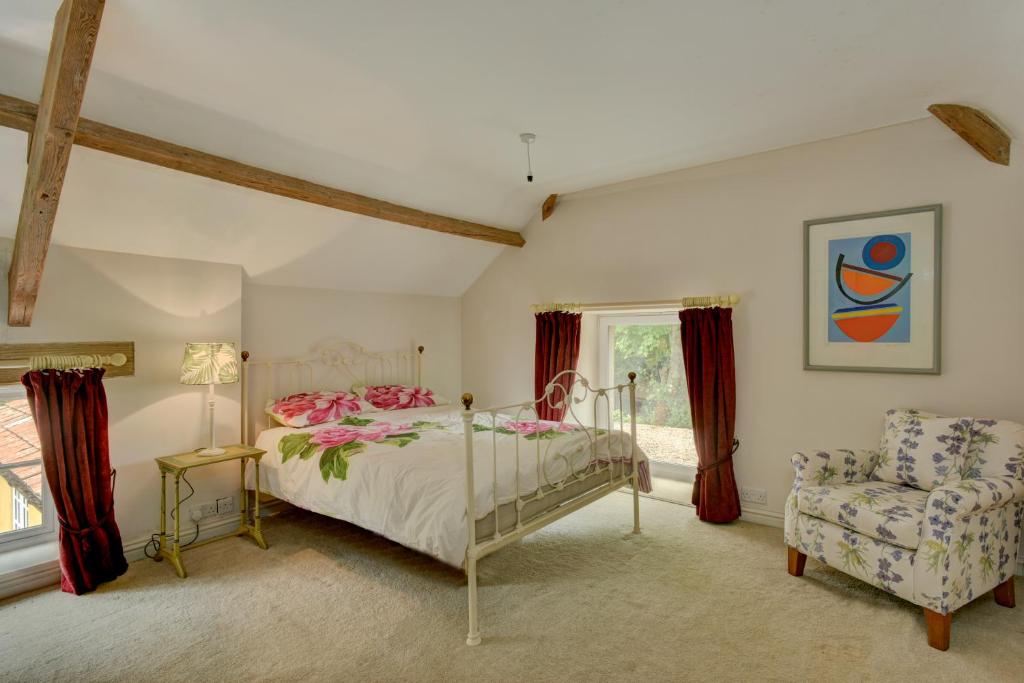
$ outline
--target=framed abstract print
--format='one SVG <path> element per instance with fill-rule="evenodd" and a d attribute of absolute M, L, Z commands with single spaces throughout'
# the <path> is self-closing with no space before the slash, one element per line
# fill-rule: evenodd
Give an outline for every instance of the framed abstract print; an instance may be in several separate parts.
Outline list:
<path fill-rule="evenodd" d="M 940 285 L 942 205 L 931 205 L 906 209 L 806 221 L 804 249 L 804 368 L 814 370 L 940 374 Z"/>

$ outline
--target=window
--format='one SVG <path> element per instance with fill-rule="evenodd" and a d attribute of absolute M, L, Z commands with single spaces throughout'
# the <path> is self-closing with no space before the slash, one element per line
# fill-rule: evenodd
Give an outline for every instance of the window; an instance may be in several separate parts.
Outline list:
<path fill-rule="evenodd" d="M 628 382 L 627 372 L 637 372 L 637 442 L 652 461 L 652 471 L 655 475 L 692 481 L 696 469 L 697 459 L 682 354 L 678 313 L 665 313 L 600 316 L 598 323 L 599 341 L 599 372 L 602 386 Z"/>
<path fill-rule="evenodd" d="M 33 543 L 48 540 L 53 530 L 53 512 L 43 474 L 39 440 L 24 391 L 21 387 L 0 387 L 0 551 Z"/>
<path fill-rule="evenodd" d="M 16 488 L 12 488 L 12 530 L 20 530 L 29 527 L 29 506 L 27 498 L 24 493 Z"/>

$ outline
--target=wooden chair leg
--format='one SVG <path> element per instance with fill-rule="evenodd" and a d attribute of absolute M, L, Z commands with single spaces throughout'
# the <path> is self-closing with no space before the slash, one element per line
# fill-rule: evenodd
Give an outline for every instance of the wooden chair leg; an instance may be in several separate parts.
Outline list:
<path fill-rule="evenodd" d="M 788 553 L 788 573 L 793 576 L 799 577 L 803 575 L 807 556 L 794 548 L 790 547 L 787 547 Z"/>
<path fill-rule="evenodd" d="M 994 589 L 994 596 L 997 604 L 1006 607 L 1015 607 L 1015 592 L 1014 577 L 1010 576 L 1008 579 Z"/>
<path fill-rule="evenodd" d="M 927 630 L 928 644 L 933 648 L 943 651 L 948 650 L 950 641 L 951 625 L 951 621 L 952 613 L 943 614 L 924 608 L 924 613 Z"/>

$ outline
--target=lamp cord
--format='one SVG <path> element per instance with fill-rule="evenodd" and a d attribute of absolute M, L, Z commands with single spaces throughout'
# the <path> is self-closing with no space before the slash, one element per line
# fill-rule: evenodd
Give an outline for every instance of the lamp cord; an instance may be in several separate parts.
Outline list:
<path fill-rule="evenodd" d="M 144 547 L 144 553 L 147 558 L 154 559 L 159 556 L 161 548 L 160 533 L 154 533 Z M 179 500 L 177 507 L 191 498 L 195 493 L 195 489 L 187 479 L 187 475 L 183 473 L 181 478 L 190 490 L 189 494 L 183 499 Z M 199 529 L 198 521 L 195 525 L 195 532 L 192 539 L 180 546 L 183 548 L 190 546 L 198 539 Z M 171 509 L 171 519 L 175 520 L 175 510 Z M 152 546 L 153 555 L 149 554 Z"/>

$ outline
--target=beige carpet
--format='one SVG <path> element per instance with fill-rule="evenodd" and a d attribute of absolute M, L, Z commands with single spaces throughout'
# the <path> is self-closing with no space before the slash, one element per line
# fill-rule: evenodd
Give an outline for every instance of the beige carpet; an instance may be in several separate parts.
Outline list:
<path fill-rule="evenodd" d="M 952 649 L 945 654 L 927 648 L 921 610 L 810 560 L 803 580 L 787 576 L 781 530 L 744 523 L 715 527 L 694 521 L 691 509 L 650 499 L 642 500 L 643 535 L 631 537 L 630 497 L 618 493 L 481 562 L 481 613 L 484 643 L 474 648 L 465 647 L 465 581 L 459 572 L 349 525 L 302 512 L 287 513 L 266 523 L 267 552 L 240 538 L 213 544 L 186 554 L 190 577 L 179 581 L 166 564 L 135 562 L 124 577 L 83 598 L 46 590 L 0 603 L 0 681 L 99 681 L 460 680 L 963 680 L 1024 680 L 1024 609 L 999 608 L 988 594 L 955 614 Z"/>

